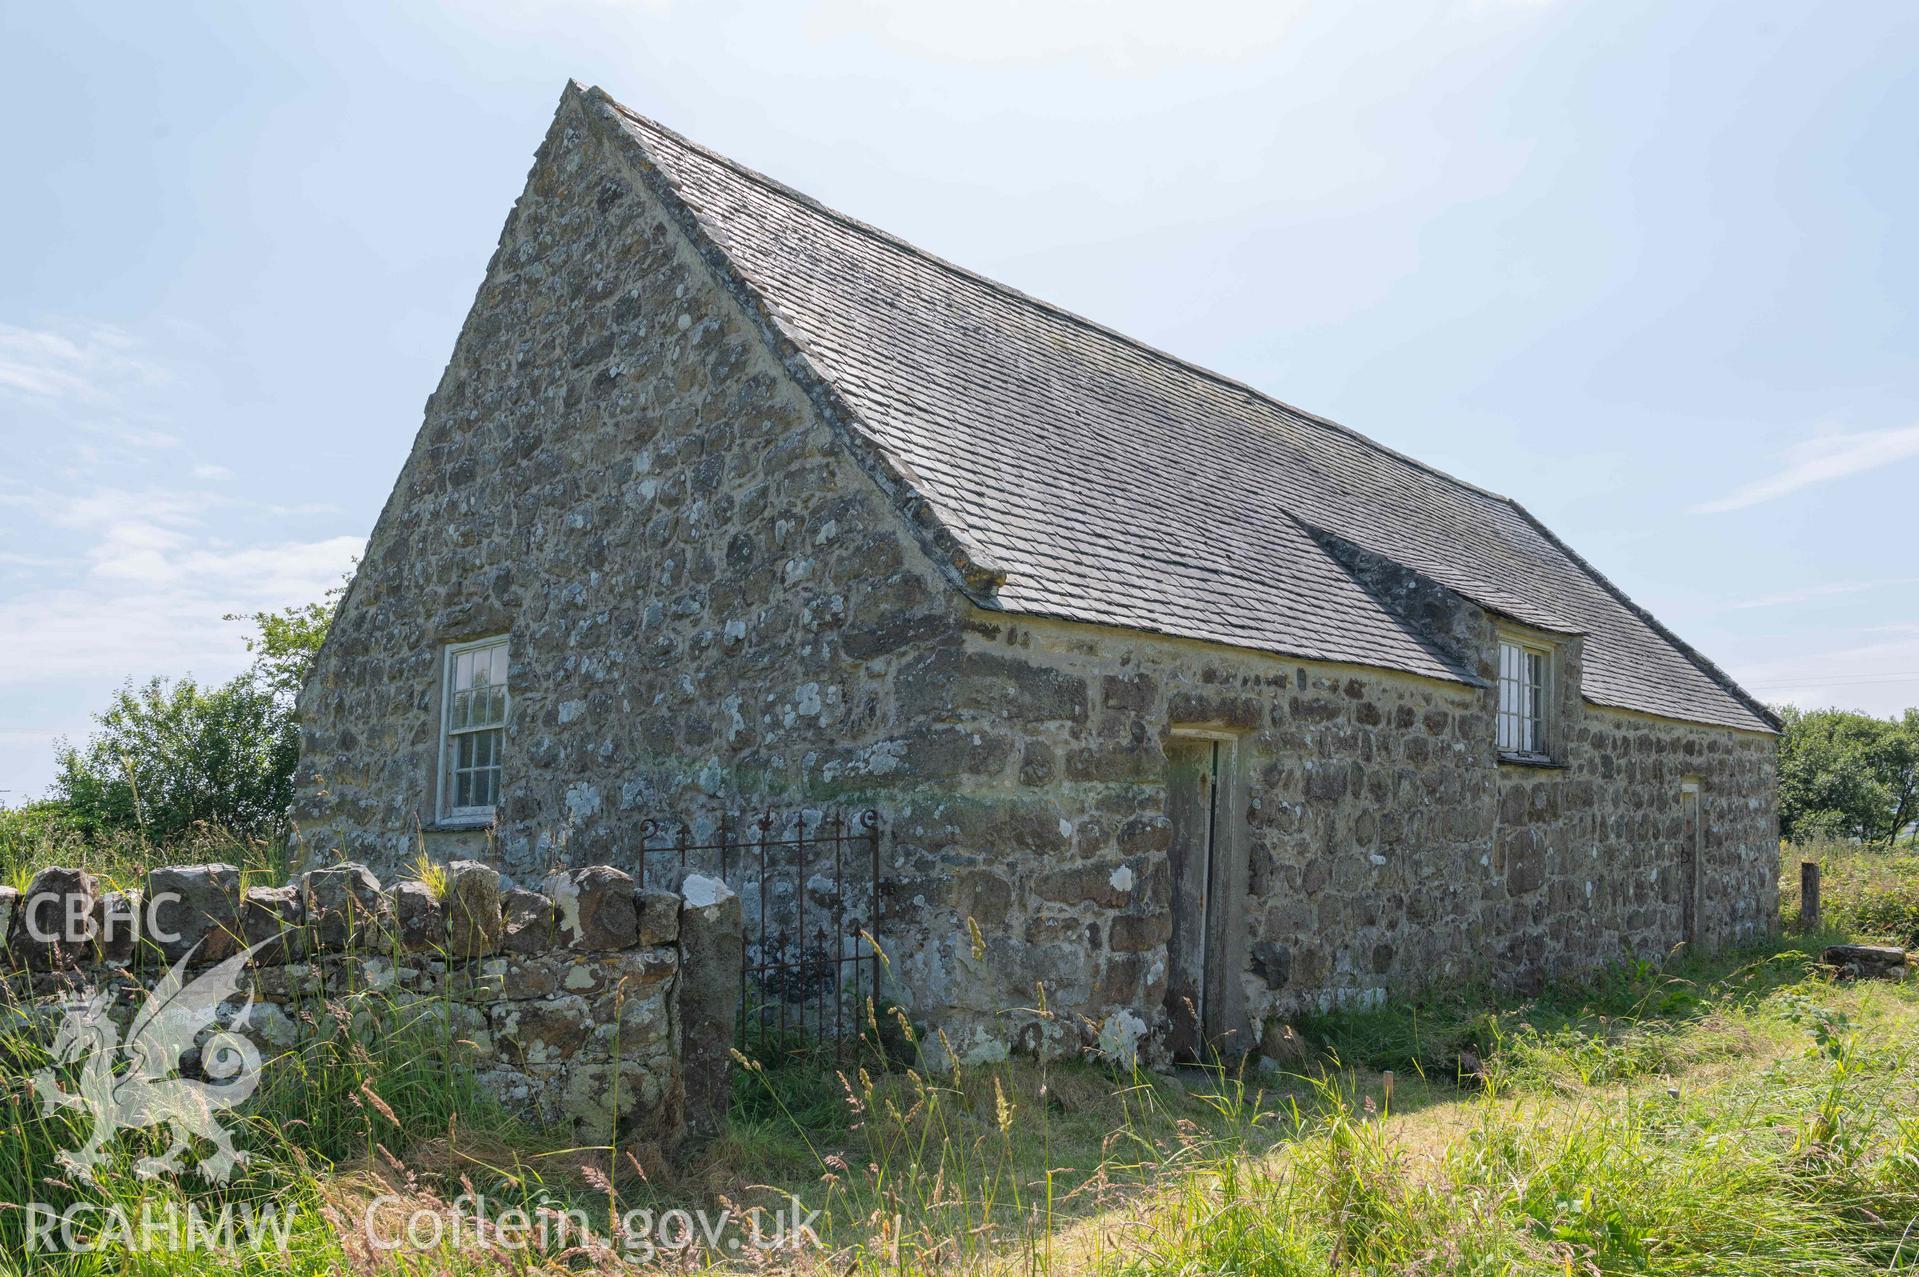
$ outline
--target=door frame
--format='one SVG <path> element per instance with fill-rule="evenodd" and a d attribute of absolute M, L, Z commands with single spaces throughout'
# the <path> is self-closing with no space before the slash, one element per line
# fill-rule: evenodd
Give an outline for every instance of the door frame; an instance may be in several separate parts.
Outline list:
<path fill-rule="evenodd" d="M 1182 903 L 1181 865 L 1171 862 L 1173 882 L 1169 908 L 1173 917 L 1173 934 L 1168 943 L 1168 1004 L 1173 1016 L 1175 1054 L 1186 1053 L 1200 1063 L 1235 1059 L 1252 1049 L 1242 976 L 1247 964 L 1246 898 L 1249 876 L 1248 838 L 1244 816 L 1246 795 L 1240 733 L 1201 726 L 1175 726 L 1169 733 L 1168 807 L 1172 793 L 1172 746 L 1204 743 L 1212 745 L 1208 834 L 1204 841 L 1204 899 L 1197 937 L 1189 936 L 1180 916 Z M 1181 1024 L 1182 1013 L 1174 1004 L 1180 992 L 1172 983 L 1179 956 L 1177 947 L 1197 942 L 1199 958 L 1195 1035 L 1189 1035 Z"/>

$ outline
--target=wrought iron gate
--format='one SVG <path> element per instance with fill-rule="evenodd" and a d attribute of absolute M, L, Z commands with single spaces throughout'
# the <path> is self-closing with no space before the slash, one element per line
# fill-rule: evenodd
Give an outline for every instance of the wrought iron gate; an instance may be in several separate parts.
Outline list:
<path fill-rule="evenodd" d="M 737 1044 L 749 1052 L 811 1040 L 828 1043 L 844 1055 L 866 1030 L 869 1001 L 876 998 L 880 987 L 880 818 L 869 808 L 852 814 L 836 812 L 763 813 L 744 820 L 722 818 L 712 838 L 699 842 L 686 822 L 643 821 L 640 884 L 677 889 L 690 873 L 718 877 L 741 897 L 746 938 Z"/>

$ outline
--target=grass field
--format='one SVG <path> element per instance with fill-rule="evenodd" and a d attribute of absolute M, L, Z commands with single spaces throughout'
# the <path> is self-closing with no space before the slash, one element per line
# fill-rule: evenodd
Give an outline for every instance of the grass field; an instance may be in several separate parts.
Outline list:
<path fill-rule="evenodd" d="M 87 1185 L 62 1172 L 54 1153 L 77 1142 L 70 1117 L 45 1115 L 26 1081 L 40 1049 L 18 1030 L 1 1035 L 0 1271 L 85 1274 L 304 1273 L 488 1274 L 640 1268 L 896 1273 L 961 1271 L 1144 1274 L 1522 1273 L 1919 1274 L 1919 982 L 1836 985 L 1816 967 L 1816 948 L 1838 932 L 1660 968 L 1641 963 L 1522 1002 L 1463 991 L 1302 1024 L 1310 1049 L 1289 1071 L 1124 1076 L 1087 1065 L 1013 1064 L 930 1077 L 910 1070 L 838 1070 L 799 1047 L 738 1070 L 732 1131 L 684 1165 L 666 1166 L 643 1150 L 556 1148 L 486 1106 L 457 1064 L 458 1048 L 373 1000 L 352 1009 L 381 1019 L 379 1032 L 336 1036 L 281 1062 L 245 1117 L 252 1162 L 223 1190 L 136 1178 L 132 1137 L 112 1171 Z M 116 1204 L 124 1212 L 278 1206 L 291 1222 L 285 1251 L 22 1254 L 28 1202 Z M 822 1246 L 641 1252 L 603 1244 L 627 1211 L 656 1241 L 672 1210 L 778 1208 L 799 1197 Z M 1899 935 L 1919 888 L 1909 857 L 1837 847 L 1821 848 L 1828 916 L 1848 934 Z M 381 1250 L 368 1237 L 390 1238 L 413 1211 L 443 1217 L 468 1193 L 486 1196 L 495 1226 L 421 1249 Z M 539 1254 L 513 1248 L 513 1213 L 590 1225 Z M 110 877 L 133 873 L 132 853 L 95 862 Z M 0 873 L 18 880 L 32 865 L 15 861 Z M 1796 880 L 1798 850 L 1782 860 Z"/>

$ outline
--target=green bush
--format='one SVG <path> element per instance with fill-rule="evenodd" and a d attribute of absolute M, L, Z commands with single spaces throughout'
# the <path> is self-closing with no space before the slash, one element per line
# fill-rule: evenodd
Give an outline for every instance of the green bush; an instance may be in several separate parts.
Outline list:
<path fill-rule="evenodd" d="M 84 748 L 68 748 L 61 754 L 55 788 L 72 826 L 89 835 L 135 828 L 157 843 L 173 842 L 198 826 L 221 828 L 243 836 L 268 834 L 281 826 L 292 797 L 292 773 L 298 757 L 297 727 L 272 691 L 244 676 L 220 687 L 205 690 L 189 678 L 170 684 L 157 678 L 138 688 L 122 688 L 107 711 L 97 716 L 99 729 Z"/>
<path fill-rule="evenodd" d="M 97 729 L 84 747 L 62 747 L 52 802 L 33 804 L 0 820 L 0 858 L 15 866 L 31 859 L 22 846 L 76 833 L 91 843 L 119 834 L 133 834 L 143 843 L 173 844 L 215 833 L 241 839 L 279 837 L 284 831 L 299 747 L 295 711 L 298 693 L 327 633 L 340 590 L 334 590 L 324 602 L 228 620 L 252 620 L 257 633 L 245 642 L 255 661 L 246 673 L 218 687 L 203 687 L 191 678 L 128 683 L 96 719 Z"/>
<path fill-rule="evenodd" d="M 0 808 L 0 866 L 13 866 L 33 861 L 42 848 L 74 839 L 77 835 L 67 805 L 57 800 L 41 800 L 15 808 Z"/>

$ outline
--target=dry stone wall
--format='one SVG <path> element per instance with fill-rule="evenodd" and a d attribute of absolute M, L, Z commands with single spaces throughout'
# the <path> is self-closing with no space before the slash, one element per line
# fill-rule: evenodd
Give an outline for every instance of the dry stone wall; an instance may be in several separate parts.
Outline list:
<path fill-rule="evenodd" d="M 308 871 L 287 886 L 243 886 L 237 868 L 219 864 L 155 868 L 137 891 L 103 891 L 89 873 L 60 867 L 41 870 L 24 891 L 0 887 L 0 926 L 7 1002 L 50 1026 L 86 997 L 106 994 L 122 1031 L 175 963 L 189 982 L 230 961 L 243 965 L 215 1026 L 236 1025 L 259 1053 L 263 1075 L 336 1034 L 399 1035 L 404 1043 L 444 1053 L 513 1113 L 593 1142 L 619 1136 L 673 1148 L 691 1124 L 709 1134 L 724 1125 L 724 1088 L 710 1083 L 715 1069 L 724 1080 L 739 987 L 741 932 L 738 898 L 711 883 L 692 906 L 675 893 L 642 889 L 616 868 L 597 866 L 557 873 L 538 892 L 517 887 L 484 863 L 462 861 L 445 866 L 443 882 L 399 881 L 385 888 L 366 866 L 349 862 Z M 704 1074 L 690 1110 L 682 1053 L 691 1048 Z M 681 949 L 690 944 L 699 954 L 698 970 L 688 972 Z"/>

